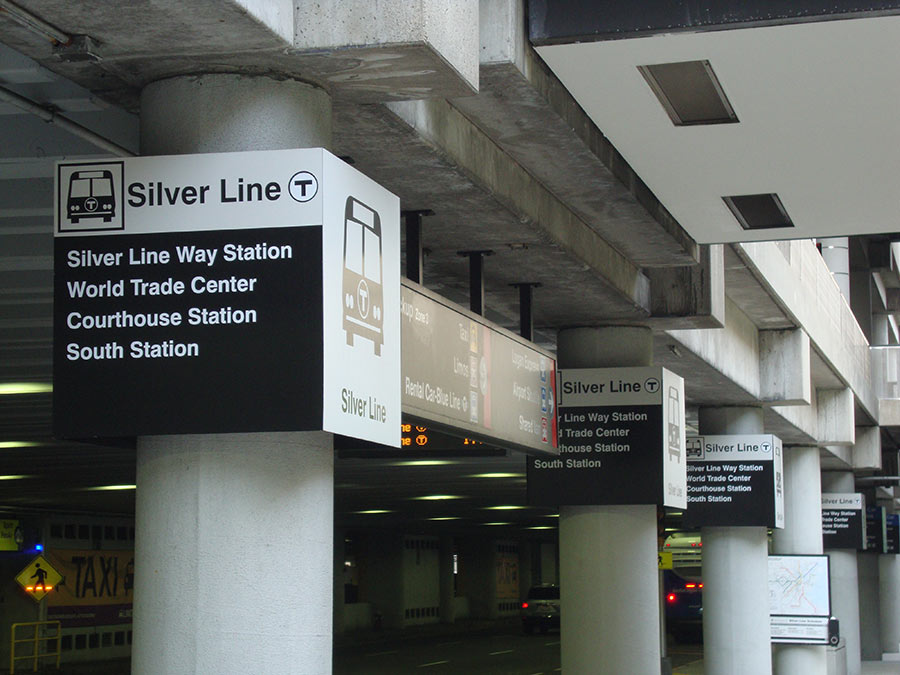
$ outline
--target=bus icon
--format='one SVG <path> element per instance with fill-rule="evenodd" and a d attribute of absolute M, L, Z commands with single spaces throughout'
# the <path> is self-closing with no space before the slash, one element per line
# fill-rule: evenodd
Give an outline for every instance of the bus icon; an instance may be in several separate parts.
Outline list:
<path fill-rule="evenodd" d="M 102 218 L 104 223 L 110 223 L 115 216 L 116 204 L 112 170 L 98 170 L 96 171 L 76 171 L 70 175 L 66 203 L 66 211 L 69 221 L 76 224 L 83 218 Z"/>
<path fill-rule="evenodd" d="M 373 209 L 350 195 L 345 204 L 343 259 L 343 328 L 346 333 L 347 344 L 353 347 L 355 336 L 359 335 L 372 341 L 375 355 L 380 356 L 384 342 L 383 323 L 382 234 L 379 214 Z"/>

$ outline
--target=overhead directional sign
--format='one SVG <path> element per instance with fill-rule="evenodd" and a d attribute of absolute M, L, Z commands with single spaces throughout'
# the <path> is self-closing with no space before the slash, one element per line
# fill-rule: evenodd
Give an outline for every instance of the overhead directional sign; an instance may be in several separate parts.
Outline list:
<path fill-rule="evenodd" d="M 16 582 L 37 602 L 43 599 L 46 594 L 54 590 L 62 579 L 60 573 L 42 556 L 36 556 L 16 577 Z"/>
<path fill-rule="evenodd" d="M 778 528 L 784 528 L 783 458 L 781 440 L 774 435 L 761 434 L 757 435 L 707 435 L 687 438 L 687 461 L 688 507 L 683 517 L 685 527 L 720 526 L 764 526 Z"/>
<path fill-rule="evenodd" d="M 553 453 L 557 444 L 555 417 L 555 360 L 550 353 L 417 285 L 404 280 L 402 288 L 402 402 L 404 414 L 453 430 L 461 436 L 471 437 L 532 453 Z"/>
<path fill-rule="evenodd" d="M 399 446 L 400 384 L 399 199 L 327 151 L 315 149 L 130 158 L 119 161 L 58 162 L 56 175 L 54 321 L 54 428 L 59 437 L 117 437 L 156 434 L 309 430 L 322 429 L 390 445 Z"/>
<path fill-rule="evenodd" d="M 527 467 L 529 504 L 540 505 L 654 504 L 684 509 L 686 502 L 686 484 L 684 438 L 684 399 L 682 378 L 660 367 L 629 368 L 567 369 L 559 373 L 559 420 L 560 452 L 555 458 L 529 457 Z"/>

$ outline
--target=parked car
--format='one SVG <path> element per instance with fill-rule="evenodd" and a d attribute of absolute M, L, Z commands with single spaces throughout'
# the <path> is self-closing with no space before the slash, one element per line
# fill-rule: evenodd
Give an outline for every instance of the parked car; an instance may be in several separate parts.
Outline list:
<path fill-rule="evenodd" d="M 559 629 L 560 625 L 560 587 L 555 584 L 542 584 L 530 588 L 526 600 L 522 603 L 521 610 L 522 625 L 525 633 L 530 634 L 537 628 L 542 633 L 546 633 L 550 628 Z"/>
<path fill-rule="evenodd" d="M 697 642 L 702 641 L 702 593 L 703 583 L 699 579 L 683 577 L 670 570 L 665 570 L 663 584 L 665 596 L 665 611 L 667 631 L 679 642 Z"/>

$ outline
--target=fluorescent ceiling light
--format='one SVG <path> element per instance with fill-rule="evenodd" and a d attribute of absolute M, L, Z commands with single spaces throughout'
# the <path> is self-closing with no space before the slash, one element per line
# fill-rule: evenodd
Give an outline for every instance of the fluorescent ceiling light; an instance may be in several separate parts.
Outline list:
<path fill-rule="evenodd" d="M 123 484 L 121 485 L 110 485 L 93 487 L 89 488 L 85 488 L 85 490 L 90 491 L 120 491 L 135 490 L 137 485 L 129 485 Z"/>
<path fill-rule="evenodd" d="M 520 505 L 499 505 L 495 506 L 484 507 L 485 510 L 498 510 L 505 511 L 518 510 L 522 510 L 528 508 L 528 507 Z"/>
<path fill-rule="evenodd" d="M 367 510 L 354 511 L 354 513 L 358 514 L 369 515 L 382 514 L 393 513 L 393 510 L 379 509 L 371 509 Z"/>
<path fill-rule="evenodd" d="M 553 530 L 557 528 L 554 526 L 530 526 L 523 529 L 534 530 Z"/>
<path fill-rule="evenodd" d="M 30 475 L 0 475 L 0 481 L 17 480 L 33 477 Z"/>
<path fill-rule="evenodd" d="M 0 441 L 0 449 L 12 449 L 19 448 L 38 447 L 40 444 L 36 442 L 24 441 Z"/>
<path fill-rule="evenodd" d="M 709 62 L 704 60 L 637 66 L 639 70 L 676 126 L 734 123 L 739 121 L 718 80 Z"/>
<path fill-rule="evenodd" d="M 0 395 L 15 395 L 28 394 L 47 393 L 52 392 L 53 388 L 51 383 L 24 382 L 14 382 L 10 383 L 0 383 Z"/>
<path fill-rule="evenodd" d="M 484 526 L 505 526 L 510 525 L 513 523 L 507 522 L 486 522 L 488 523 L 483 523 Z"/>
<path fill-rule="evenodd" d="M 759 194 L 729 196 L 722 198 L 743 229 L 748 230 L 794 227 L 794 225 L 777 195 L 773 193 Z"/>
<path fill-rule="evenodd" d="M 413 497 L 412 500 L 432 501 L 453 500 L 462 498 L 461 496 L 453 495 L 424 495 L 426 496 Z"/>
<path fill-rule="evenodd" d="M 458 520 L 461 518 L 454 516 L 446 516 L 444 517 L 435 517 L 427 518 L 427 520 L 432 521 L 449 521 Z"/>
<path fill-rule="evenodd" d="M 488 473 L 474 474 L 467 476 L 470 478 L 498 479 L 509 478 L 521 478 L 526 476 L 522 473 L 510 473 L 496 472 L 494 473 Z"/>
<path fill-rule="evenodd" d="M 458 462 L 451 460 L 405 460 L 391 463 L 392 466 L 443 466 L 457 464 Z"/>

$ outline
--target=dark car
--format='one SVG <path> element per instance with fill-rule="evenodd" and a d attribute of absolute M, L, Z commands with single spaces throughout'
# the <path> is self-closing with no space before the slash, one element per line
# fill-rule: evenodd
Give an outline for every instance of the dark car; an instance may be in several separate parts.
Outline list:
<path fill-rule="evenodd" d="M 521 609 L 522 624 L 524 632 L 530 634 L 536 628 L 545 634 L 550 628 L 559 629 L 560 625 L 560 589 L 558 585 L 552 584 L 542 584 L 530 588 L 527 598 L 522 604 Z"/>
<path fill-rule="evenodd" d="M 666 570 L 664 574 L 665 611 L 667 629 L 678 642 L 698 642 L 702 640 L 702 582 L 696 579 L 686 578 L 670 570 Z"/>

